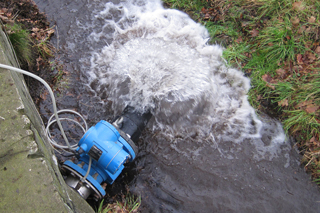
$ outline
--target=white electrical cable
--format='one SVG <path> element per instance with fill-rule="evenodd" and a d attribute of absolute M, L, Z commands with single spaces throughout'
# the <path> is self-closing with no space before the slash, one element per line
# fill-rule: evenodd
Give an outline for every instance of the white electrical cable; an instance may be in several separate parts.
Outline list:
<path fill-rule="evenodd" d="M 89 174 L 90 172 L 91 167 L 92 163 L 92 158 L 90 155 L 89 160 L 89 162 L 87 171 L 84 177 L 82 178 L 81 179 L 82 182 L 84 182 Z"/>
<path fill-rule="evenodd" d="M 66 109 L 58 111 L 57 112 L 56 102 L 53 91 L 46 81 L 36 75 L 33 74 L 24 70 L 14 67 L 2 64 L 0 64 L 0 68 L 8 69 L 17 72 L 24 74 L 33 78 L 34 78 L 39 81 L 48 89 L 52 102 L 54 114 L 52 115 L 48 121 L 48 123 L 46 129 L 46 133 L 50 142 L 50 143 L 59 148 L 65 149 L 69 149 L 71 151 L 77 150 L 78 144 L 75 144 L 71 146 L 65 134 L 64 130 L 60 121 L 65 120 L 73 122 L 78 125 L 82 129 L 84 133 L 88 130 L 88 127 L 86 122 L 82 115 L 75 111 Z M 51 134 L 49 130 L 50 126 L 54 123 L 57 122 L 58 125 L 65 142 L 67 146 L 60 145 L 55 142 L 52 138 Z M 58 114 L 61 113 L 66 113 L 64 112 L 71 113 L 78 115 L 81 118 L 85 125 L 85 127 L 84 127 L 78 122 L 69 118 L 59 118 Z M 92 158 L 90 156 L 89 161 L 89 163 L 87 171 L 85 175 L 81 180 L 83 182 L 85 181 L 90 172 L 92 162 Z M 54 118 L 55 116 L 55 120 L 51 120 Z"/>
<path fill-rule="evenodd" d="M 85 127 L 82 126 L 79 122 L 69 118 L 59 118 L 60 121 L 65 120 L 69 121 L 74 123 L 81 128 L 84 133 L 88 130 L 88 127 L 86 122 L 82 115 L 72 110 L 64 109 L 65 110 L 61 110 L 57 111 L 57 114 L 62 113 L 72 113 L 77 115 L 81 118 L 85 125 Z M 57 121 L 56 119 L 52 120 L 53 119 L 55 115 L 53 115 L 49 118 L 48 123 L 46 129 L 46 134 L 50 137 L 48 137 L 50 142 L 55 146 L 62 149 L 66 149 L 70 148 L 68 146 L 64 146 L 57 143 L 56 142 L 53 138 L 52 140 L 52 136 L 49 130 L 50 126 Z M 77 148 L 78 145 L 76 144 L 70 146 L 73 148 Z"/>
<path fill-rule="evenodd" d="M 56 102 L 53 92 L 51 88 L 47 83 L 46 81 L 36 75 L 33 74 L 24 70 L 14 67 L 2 64 L 0 64 L 0 68 L 8 69 L 17 72 L 24 74 L 33 78 L 34 78 L 39 81 L 48 89 L 50 96 L 52 100 L 53 109 L 54 113 L 50 118 L 46 129 L 46 133 L 48 137 L 50 142 L 55 146 L 59 147 L 60 148 L 68 149 L 72 151 L 76 150 L 78 146 L 77 144 L 71 146 L 66 136 L 63 128 L 60 121 L 63 120 L 68 120 L 73 122 L 80 126 L 84 132 L 84 134 L 87 130 L 87 124 L 84 118 L 78 113 L 72 110 L 63 110 L 57 111 Z M 63 146 L 59 145 L 53 140 L 51 139 L 51 135 L 49 131 L 49 127 L 56 121 L 58 125 L 64 140 L 67 145 L 68 146 Z M 78 122 L 68 118 L 59 118 L 58 113 L 62 113 L 60 112 L 67 112 L 75 114 L 79 116 L 83 121 L 85 125 L 84 129 L 81 124 Z M 53 117 L 55 117 L 55 120 L 52 120 Z"/>

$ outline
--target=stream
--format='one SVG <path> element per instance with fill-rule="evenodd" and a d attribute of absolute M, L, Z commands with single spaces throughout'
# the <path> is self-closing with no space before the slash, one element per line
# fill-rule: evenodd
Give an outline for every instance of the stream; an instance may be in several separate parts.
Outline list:
<path fill-rule="evenodd" d="M 250 80 L 239 70 L 229 67 L 221 57 L 223 48 L 217 45 L 208 45 L 209 34 L 205 28 L 192 20 L 184 12 L 164 8 L 159 0 L 130 0 L 126 1 L 82 0 L 34 0 L 41 11 L 46 13 L 51 24 L 57 26 L 52 42 L 58 50 L 68 75 L 67 85 L 61 84 L 58 109 L 75 109 L 84 116 L 90 127 L 102 119 L 109 121 L 119 114 L 129 104 L 142 112 L 151 110 L 153 116 L 139 141 L 139 153 L 135 161 L 114 184 L 120 184 L 125 181 L 131 193 L 142 196 L 141 212 L 320 212 L 320 195 L 318 187 L 312 182 L 299 163 L 300 157 L 292 142 L 287 138 L 279 122 L 263 114 L 258 115 L 248 102 L 246 94 L 250 88 Z M 45 122 L 52 113 L 52 109 L 50 99 L 40 101 L 39 108 Z"/>

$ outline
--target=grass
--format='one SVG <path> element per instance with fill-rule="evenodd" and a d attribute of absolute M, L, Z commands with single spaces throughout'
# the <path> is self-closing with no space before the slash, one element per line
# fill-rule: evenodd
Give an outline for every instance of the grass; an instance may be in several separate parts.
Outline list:
<path fill-rule="evenodd" d="M 53 55 L 55 51 L 54 47 L 52 45 L 48 40 L 50 38 L 46 38 L 45 40 L 38 41 L 35 45 L 34 43 L 34 47 L 36 47 L 41 56 L 45 59 L 47 59 L 49 57 L 53 57 Z"/>
<path fill-rule="evenodd" d="M 32 59 L 32 53 L 31 40 L 29 34 L 30 33 L 26 30 L 22 29 L 21 25 L 17 23 L 13 23 L 15 24 L 6 24 L 5 27 L 6 31 L 8 34 L 9 39 L 17 55 L 18 59 L 20 63 L 26 62 L 28 65 L 31 64 Z"/>
<path fill-rule="evenodd" d="M 122 200 L 122 202 L 117 202 L 113 204 L 106 204 L 108 205 L 104 206 L 104 200 L 102 200 L 97 211 L 97 213 L 137 213 L 141 203 L 141 197 L 135 198 L 135 196 L 128 193 L 125 197 L 123 195 Z"/>
<path fill-rule="evenodd" d="M 56 51 L 54 47 L 50 42 L 51 35 L 54 33 L 54 28 L 55 26 L 45 29 L 46 30 L 35 28 L 37 29 L 33 29 L 34 34 L 35 38 L 33 47 L 35 47 L 36 48 L 38 53 L 42 56 L 42 58 L 46 59 L 54 56 L 55 51 Z"/>
<path fill-rule="evenodd" d="M 210 34 L 212 43 L 220 44 L 226 48 L 223 55 L 230 65 L 238 68 L 250 76 L 252 88 L 249 92 L 249 100 L 252 106 L 261 111 L 277 116 L 287 133 L 296 139 L 298 147 L 303 155 L 302 161 L 316 182 L 320 183 L 320 93 L 320 13 L 320 2 L 316 0 L 303 0 L 299 1 L 291 0 L 200 0 L 183 1 L 179 0 L 163 0 L 168 7 L 180 9 L 188 13 L 191 17 L 205 26 Z"/>
<path fill-rule="evenodd" d="M 67 71 L 65 71 L 63 64 L 58 60 L 52 60 L 54 61 L 50 61 L 49 64 L 51 68 L 51 71 L 55 74 L 53 78 L 53 82 L 56 84 L 60 82 L 60 84 L 63 78 L 67 73 Z M 65 80 L 64 83 L 67 83 Z M 61 86 L 61 84 L 57 85 L 60 86 Z M 66 87 L 66 86 L 67 85 L 63 86 Z"/>
<path fill-rule="evenodd" d="M 206 5 L 205 1 L 197 0 L 192 1 L 188 0 L 165 0 L 167 1 L 163 1 L 168 4 L 173 8 L 177 9 L 184 8 L 186 10 L 192 11 L 196 11 L 201 10 L 202 7 Z"/>

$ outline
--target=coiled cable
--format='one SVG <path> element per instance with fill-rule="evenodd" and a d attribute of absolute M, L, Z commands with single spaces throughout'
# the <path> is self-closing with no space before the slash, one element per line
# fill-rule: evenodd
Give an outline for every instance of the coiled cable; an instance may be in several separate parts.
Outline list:
<path fill-rule="evenodd" d="M 8 65 L 0 64 L 0 68 L 2 68 L 14 71 L 31 77 L 41 82 L 46 88 L 49 92 L 50 96 L 52 100 L 53 109 L 54 113 L 50 118 L 47 125 L 46 130 L 46 134 L 50 142 L 53 146 L 53 147 L 57 147 L 63 149 L 67 149 L 71 151 L 69 152 L 75 153 L 75 151 L 78 147 L 78 144 L 72 145 L 71 146 L 67 138 L 64 130 L 62 126 L 61 121 L 64 120 L 70 121 L 74 123 L 80 127 L 84 133 L 88 130 L 88 127 L 86 122 L 82 115 L 77 112 L 73 110 L 66 109 L 57 111 L 56 101 L 52 90 L 48 83 L 38 76 L 34 74 L 24 70 L 14 67 Z M 62 145 L 60 145 L 55 141 L 52 138 L 51 134 L 49 130 L 50 126 L 55 122 L 57 123 L 64 140 L 66 144 L 66 146 Z M 69 118 L 59 118 L 59 113 L 67 113 L 65 112 L 78 115 L 82 120 L 84 123 L 85 127 L 82 126 L 79 122 Z M 85 181 L 87 177 L 89 174 L 91 167 L 91 156 L 90 159 L 88 169 L 86 175 L 80 180 Z"/>

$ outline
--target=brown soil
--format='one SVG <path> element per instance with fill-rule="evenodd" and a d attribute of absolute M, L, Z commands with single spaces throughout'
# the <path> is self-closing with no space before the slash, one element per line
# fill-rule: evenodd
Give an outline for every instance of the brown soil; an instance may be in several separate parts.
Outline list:
<path fill-rule="evenodd" d="M 0 3 L 0 18 L 3 24 L 2 27 L 9 35 L 15 32 L 10 32 L 10 25 L 19 24 L 23 30 L 25 30 L 29 33 L 30 41 L 30 46 L 32 54 L 29 62 L 21 60 L 19 62 L 22 69 L 29 71 L 39 76 L 45 80 L 52 85 L 53 83 L 53 78 L 50 65 L 50 58 L 52 61 L 52 55 L 54 50 L 48 41 L 55 30 L 49 27 L 49 23 L 45 14 L 40 12 L 36 4 L 31 0 L 2 0 Z M 29 77 L 25 76 L 26 82 L 30 90 L 30 93 L 33 99 L 37 101 L 39 98 L 42 86 L 40 82 Z"/>

